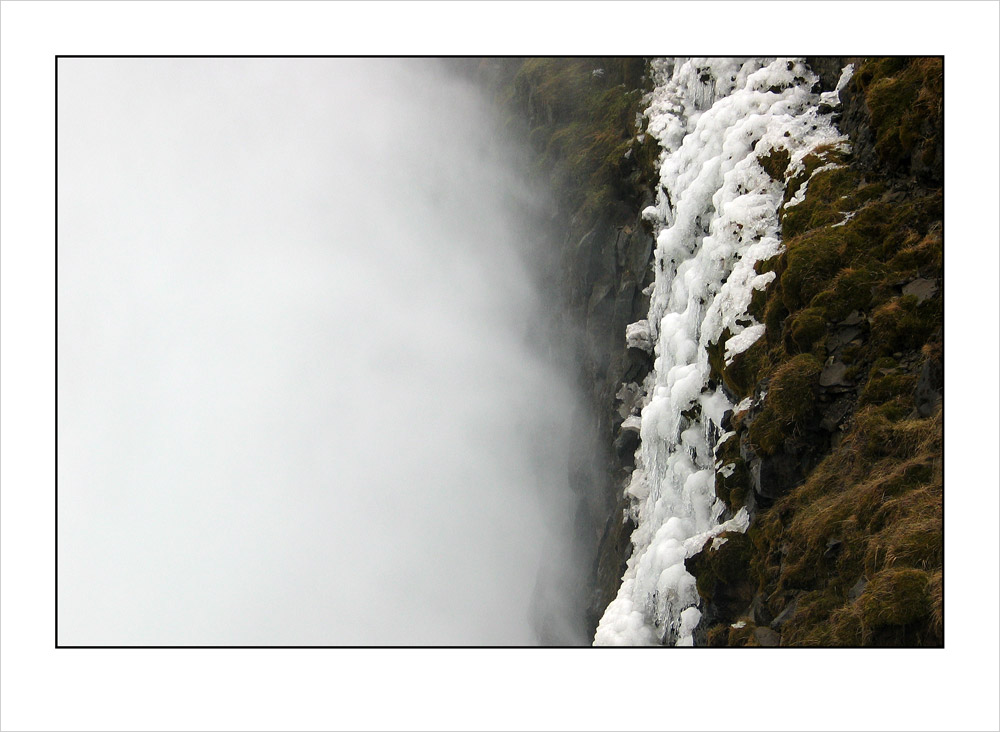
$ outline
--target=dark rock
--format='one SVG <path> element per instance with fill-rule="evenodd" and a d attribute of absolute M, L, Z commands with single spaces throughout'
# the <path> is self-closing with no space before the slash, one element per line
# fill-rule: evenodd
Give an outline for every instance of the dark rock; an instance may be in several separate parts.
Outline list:
<path fill-rule="evenodd" d="M 722 416 L 720 426 L 723 431 L 728 431 L 732 430 L 732 418 L 734 413 L 732 409 L 729 409 L 724 412 Z"/>
<path fill-rule="evenodd" d="M 623 429 L 619 433 L 614 442 L 615 452 L 623 464 L 630 468 L 634 466 L 634 454 L 640 442 L 640 437 L 638 432 L 630 429 Z"/>
<path fill-rule="evenodd" d="M 755 625 L 762 626 L 769 626 L 773 618 L 762 596 L 757 593 L 744 614 L 750 618 Z"/>
<path fill-rule="evenodd" d="M 624 383 L 615 395 L 616 400 L 620 402 L 618 409 L 618 413 L 623 420 L 636 411 L 642 397 L 642 390 L 637 383 Z"/>
<path fill-rule="evenodd" d="M 767 627 L 755 627 L 752 634 L 761 647 L 778 647 L 780 644 L 780 634 Z"/>
<path fill-rule="evenodd" d="M 592 575 L 595 579 L 591 598 L 586 613 L 588 626 L 592 629 L 596 627 L 607 606 L 616 595 L 632 549 L 631 536 L 636 524 L 626 514 L 627 502 L 622 495 L 614 511 L 610 516 L 602 534 Z"/>
<path fill-rule="evenodd" d="M 865 322 L 865 316 L 859 311 L 852 311 L 846 318 L 837 324 L 841 326 L 854 326 Z"/>
<path fill-rule="evenodd" d="M 823 103 L 817 106 L 817 114 L 824 115 L 832 113 L 834 108 L 830 104 Z"/>
<path fill-rule="evenodd" d="M 622 377 L 623 381 L 636 382 L 641 382 L 647 374 L 651 372 L 654 364 L 654 355 L 638 348 L 627 348 L 625 367 Z"/>
<path fill-rule="evenodd" d="M 750 443 L 746 433 L 740 435 L 740 455 L 747 467 L 753 492 L 761 501 L 761 506 L 768 506 L 776 499 L 784 495 L 801 483 L 812 461 L 812 449 L 804 451 L 798 448 L 806 446 L 794 440 L 786 441 L 785 449 L 771 456 L 759 456 Z"/>
<path fill-rule="evenodd" d="M 773 629 L 779 629 L 790 620 L 797 610 L 799 600 L 799 596 L 797 596 L 789 602 L 769 625 Z"/>
<path fill-rule="evenodd" d="M 840 78 L 843 67 L 850 63 L 845 57 L 824 56 L 822 57 L 806 57 L 805 62 L 819 78 L 816 87 L 815 93 L 834 90 Z"/>
<path fill-rule="evenodd" d="M 834 331 L 828 338 L 826 344 L 827 351 L 831 354 L 849 343 L 862 333 L 862 328 L 855 326 L 845 326 Z"/>
<path fill-rule="evenodd" d="M 849 366 L 841 362 L 831 359 L 824 367 L 819 378 L 819 383 L 821 387 L 842 386 L 849 386 L 853 383 L 845 377 Z"/>
<path fill-rule="evenodd" d="M 943 399 L 943 363 L 937 359 L 927 359 L 922 366 L 914 392 L 914 399 L 918 415 L 925 418 L 932 414 Z"/>
<path fill-rule="evenodd" d="M 823 410 L 823 417 L 820 424 L 821 428 L 828 432 L 834 432 L 840 425 L 848 415 L 852 413 L 854 406 L 854 400 L 847 396 L 841 396 Z"/>
<path fill-rule="evenodd" d="M 834 559 L 839 554 L 843 547 L 843 543 L 840 539 L 832 538 L 827 540 L 825 550 L 822 556 L 826 559 Z"/>
<path fill-rule="evenodd" d="M 914 295 L 920 303 L 932 297 L 938 290 L 937 281 L 923 278 L 917 278 L 903 287 L 902 292 L 905 295 Z"/>
<path fill-rule="evenodd" d="M 861 576 L 848 591 L 847 596 L 848 601 L 853 602 L 857 600 L 863 593 L 868 583 L 865 577 Z"/>

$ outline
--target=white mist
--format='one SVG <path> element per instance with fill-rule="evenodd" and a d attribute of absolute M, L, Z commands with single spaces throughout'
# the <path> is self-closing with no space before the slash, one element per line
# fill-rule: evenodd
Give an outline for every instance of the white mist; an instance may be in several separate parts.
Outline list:
<path fill-rule="evenodd" d="M 321 59 L 62 59 L 59 63 L 58 442 L 60 645 L 434 645 L 534 644 L 539 615 L 566 616 L 565 598 L 534 595 L 540 569 L 556 582 L 572 560 L 569 521 L 574 509 L 565 478 L 572 397 L 569 382 L 535 350 L 544 301 L 532 287 L 531 250 L 523 228 L 537 201 L 495 144 L 488 111 L 473 88 L 429 61 Z M 583 643 L 570 620 L 551 640 Z"/>

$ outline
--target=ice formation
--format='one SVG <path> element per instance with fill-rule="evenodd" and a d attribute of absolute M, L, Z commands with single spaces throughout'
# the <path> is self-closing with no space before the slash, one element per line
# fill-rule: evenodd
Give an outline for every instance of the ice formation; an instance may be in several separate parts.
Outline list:
<path fill-rule="evenodd" d="M 836 92 L 812 93 L 817 77 L 800 59 L 662 59 L 653 62 L 655 86 L 646 112 L 648 133 L 655 136 L 661 147 L 658 201 L 642 213 L 656 228 L 655 277 L 648 319 L 628 327 L 627 345 L 640 348 L 647 335 L 654 345 L 655 367 L 642 386 L 640 436 L 636 465 L 626 490 L 636 528 L 632 535 L 633 551 L 616 598 L 609 604 L 597 628 L 594 645 L 691 644 L 701 615 L 694 579 L 683 562 L 724 531 L 745 531 L 750 522 L 745 508 L 724 522 L 725 505 L 715 497 L 716 445 L 730 435 L 721 433 L 722 415 L 735 405 L 720 387 L 711 382 L 707 348 L 728 332 L 724 347 L 727 362 L 750 347 L 765 331 L 747 312 L 753 291 L 766 288 L 775 274 L 757 274 L 754 265 L 781 252 L 779 215 L 787 179 L 803 169 L 803 157 L 820 144 L 847 145 L 828 116 L 820 113 L 819 104 L 836 105 Z M 777 149 L 790 154 L 785 178 L 774 180 L 760 162 Z M 847 68 L 837 91 L 851 75 Z"/>

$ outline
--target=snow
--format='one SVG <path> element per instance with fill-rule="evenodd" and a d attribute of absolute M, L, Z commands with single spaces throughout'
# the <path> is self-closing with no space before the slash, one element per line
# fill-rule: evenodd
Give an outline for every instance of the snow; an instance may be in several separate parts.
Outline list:
<path fill-rule="evenodd" d="M 648 319 L 644 319 L 626 326 L 626 344 L 628 348 L 635 348 L 649 352 L 653 352 L 653 339 Z"/>
<path fill-rule="evenodd" d="M 635 415 L 631 415 L 625 419 L 621 427 L 621 432 L 629 431 L 640 432 L 641 426 L 641 419 Z"/>
<path fill-rule="evenodd" d="M 636 527 L 631 538 L 633 547 L 620 588 L 598 625 L 594 645 L 692 645 L 701 614 L 695 580 L 683 563 L 724 531 L 746 531 L 751 518 L 744 508 L 725 521 L 725 505 L 715 496 L 716 446 L 720 437 L 722 416 L 734 406 L 720 386 L 710 382 L 708 347 L 723 338 L 727 362 L 750 347 L 764 334 L 764 326 L 747 313 L 753 292 L 767 288 L 775 273 L 756 274 L 755 264 L 782 252 L 779 215 L 787 180 L 803 169 L 803 158 L 818 145 L 847 146 L 827 115 L 818 114 L 819 103 L 835 104 L 834 91 L 821 95 L 810 93 L 817 77 L 798 59 L 705 59 L 662 59 L 653 62 L 655 89 L 648 97 L 647 130 L 660 143 L 658 202 L 641 213 L 656 231 L 655 273 L 648 318 L 627 327 L 626 342 L 642 348 L 648 336 L 655 357 L 654 370 L 644 384 L 636 466 L 625 492 Z M 775 148 L 788 151 L 790 164 L 783 180 L 773 180 L 760 163 Z M 744 399 L 738 407 L 745 410 L 752 403 Z"/>

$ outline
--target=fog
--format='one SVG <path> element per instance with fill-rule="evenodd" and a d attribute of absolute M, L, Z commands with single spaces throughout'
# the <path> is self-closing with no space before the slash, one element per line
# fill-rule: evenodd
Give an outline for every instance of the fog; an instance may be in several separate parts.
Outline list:
<path fill-rule="evenodd" d="M 575 397 L 561 344 L 544 326 L 551 303 L 536 287 L 542 236 L 531 228 L 547 207 L 544 192 L 530 188 L 492 128 L 494 117 L 475 87 L 431 60 L 269 59 L 61 59 L 58 66 L 58 642 L 64 645 L 471 645 L 585 643 L 578 608 L 584 552 L 570 532 L 576 501 L 567 485 L 567 459 Z"/>

